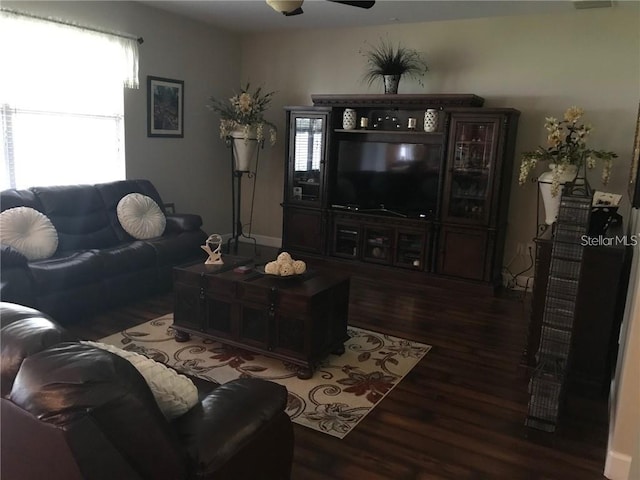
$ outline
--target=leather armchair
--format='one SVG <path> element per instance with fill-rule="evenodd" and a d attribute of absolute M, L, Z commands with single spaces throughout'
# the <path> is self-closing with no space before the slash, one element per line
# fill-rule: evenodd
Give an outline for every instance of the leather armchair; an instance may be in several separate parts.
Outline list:
<path fill-rule="evenodd" d="M 165 419 L 144 379 L 128 361 L 109 352 L 78 342 L 48 316 L 34 309 L 8 303 L 0 303 L 1 344 L 0 373 L 2 427 L 1 431 L 0 476 L 7 479 L 99 480 L 128 479 L 168 480 L 183 479 L 250 479 L 273 480 L 290 478 L 293 447 L 293 427 L 285 412 L 287 393 L 285 388 L 272 382 L 254 379 L 241 379 L 216 387 L 212 383 L 195 380 L 202 401 L 185 414 L 171 421 Z"/>

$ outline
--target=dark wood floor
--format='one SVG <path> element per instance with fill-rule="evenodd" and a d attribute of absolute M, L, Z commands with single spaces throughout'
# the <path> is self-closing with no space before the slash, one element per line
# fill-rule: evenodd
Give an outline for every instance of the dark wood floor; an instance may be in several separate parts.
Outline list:
<path fill-rule="evenodd" d="M 372 279 L 354 277 L 351 284 L 350 324 L 427 343 L 434 347 L 393 391 L 343 441 L 295 424 L 296 441 L 293 474 L 294 480 L 369 480 L 438 479 L 581 480 L 602 479 L 607 436 L 607 399 L 591 399 L 568 394 L 566 412 L 557 431 L 551 434 L 529 429 L 524 426 L 527 407 L 527 379 L 519 365 L 525 342 L 528 310 L 526 298 L 508 292 L 497 297 L 471 295 L 428 287 L 399 289 Z M 72 328 L 80 336 L 96 339 L 172 311 L 172 298 L 169 293 L 97 316 Z"/>

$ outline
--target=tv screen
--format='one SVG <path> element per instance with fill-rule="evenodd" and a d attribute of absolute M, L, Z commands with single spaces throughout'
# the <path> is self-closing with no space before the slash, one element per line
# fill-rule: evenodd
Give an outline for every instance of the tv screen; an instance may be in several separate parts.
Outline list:
<path fill-rule="evenodd" d="M 336 207 L 347 207 L 365 211 L 394 213 L 410 217 L 429 218 L 436 213 L 441 157 L 441 145 L 434 144 L 395 143 L 356 141 L 341 141 L 339 145 L 336 180 L 331 197 L 331 203 Z"/>

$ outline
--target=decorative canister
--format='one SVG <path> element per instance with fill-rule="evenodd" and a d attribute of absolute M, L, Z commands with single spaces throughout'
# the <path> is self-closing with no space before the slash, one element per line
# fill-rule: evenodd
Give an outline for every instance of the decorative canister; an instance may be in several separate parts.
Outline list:
<path fill-rule="evenodd" d="M 343 129 L 348 130 L 355 129 L 357 120 L 357 114 L 354 109 L 346 108 L 343 113 Z"/>
<path fill-rule="evenodd" d="M 437 130 L 438 120 L 438 111 L 435 109 L 427 109 L 424 115 L 424 132 L 434 132 Z"/>

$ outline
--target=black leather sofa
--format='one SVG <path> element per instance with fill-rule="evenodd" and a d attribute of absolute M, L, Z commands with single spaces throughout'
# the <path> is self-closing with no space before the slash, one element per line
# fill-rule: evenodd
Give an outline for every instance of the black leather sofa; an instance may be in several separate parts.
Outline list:
<path fill-rule="evenodd" d="M 202 221 L 200 215 L 168 213 L 156 188 L 149 180 L 126 180 L 94 185 L 39 187 L 22 190 L 11 189 L 0 192 L 0 210 L 21 206 L 30 207 L 46 215 L 55 227 L 58 237 L 58 248 L 53 256 L 44 260 L 31 261 L 9 245 L 1 245 L 0 262 L 2 269 L 0 279 L 0 300 L 34 307 L 52 316 L 64 324 L 147 295 L 170 290 L 172 283 L 172 268 L 177 265 L 187 264 L 206 260 L 206 255 L 200 247 L 206 242 L 207 234 L 201 229 Z M 136 240 L 123 229 L 117 217 L 116 208 L 121 198 L 130 193 L 139 193 L 153 199 L 166 215 L 166 227 L 162 236 L 146 240 Z"/>
<path fill-rule="evenodd" d="M 293 450 L 293 427 L 286 412 L 287 392 L 285 388 L 272 382 L 256 379 L 239 379 L 217 387 L 210 382 L 196 381 L 200 401 L 185 413 L 169 421 L 164 417 L 143 377 L 128 361 L 110 352 L 77 341 L 49 317 L 34 309 L 7 303 L 0 303 L 0 376 L 1 384 L 0 475 L 2 479 L 31 480 L 169 480 L 192 479 L 255 480 L 284 480 L 290 478 Z"/>

